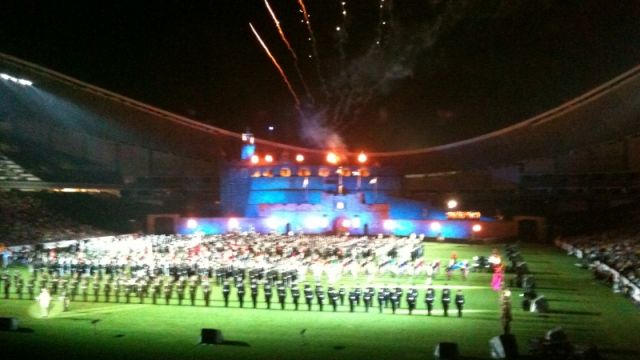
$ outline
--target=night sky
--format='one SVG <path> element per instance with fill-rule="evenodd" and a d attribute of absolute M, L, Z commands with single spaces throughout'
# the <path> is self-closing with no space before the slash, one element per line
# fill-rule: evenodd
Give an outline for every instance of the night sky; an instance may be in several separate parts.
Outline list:
<path fill-rule="evenodd" d="M 271 5 L 298 59 L 299 77 L 290 51 L 286 48 L 262 0 L 71 2 L 39 2 L 11 0 L 0 3 L 0 51 L 54 70 L 89 83 L 188 117 L 237 132 L 249 127 L 256 135 L 292 144 L 320 147 L 334 132 L 350 150 L 380 151 L 426 147 L 479 135 L 528 118 L 576 96 L 640 63 L 640 2 L 625 0 L 454 1 L 422 0 L 344 0 L 345 17 L 339 0 L 306 0 L 317 56 L 297 0 L 271 0 Z M 284 70 L 300 102 L 299 106 L 248 26 L 252 23 Z"/>

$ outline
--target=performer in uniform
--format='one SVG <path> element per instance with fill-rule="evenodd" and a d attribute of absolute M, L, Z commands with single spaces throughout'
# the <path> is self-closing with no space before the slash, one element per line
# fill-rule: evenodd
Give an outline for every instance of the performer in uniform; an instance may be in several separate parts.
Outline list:
<path fill-rule="evenodd" d="M 27 285 L 27 289 L 29 297 L 29 300 L 33 300 L 35 295 L 35 278 L 32 277 L 28 282 Z"/>
<path fill-rule="evenodd" d="M 255 277 L 251 279 L 250 289 L 251 291 L 251 296 L 253 307 L 254 308 L 258 307 L 257 306 L 258 290 L 258 283 L 256 278 Z"/>
<path fill-rule="evenodd" d="M 383 312 L 383 308 L 385 304 L 385 289 L 379 289 L 377 297 L 378 302 L 379 306 L 379 313 L 381 313 Z"/>
<path fill-rule="evenodd" d="M 354 288 L 349 292 L 349 296 L 348 298 L 349 300 L 350 312 L 354 312 L 355 311 L 355 307 L 357 303 L 357 295 Z"/>
<path fill-rule="evenodd" d="M 415 288 L 411 288 L 408 290 L 407 297 L 407 303 L 409 310 L 409 315 L 412 315 L 412 311 L 415 309 L 417 300 L 418 294 L 417 290 Z"/>
<path fill-rule="evenodd" d="M 80 285 L 80 289 L 83 297 L 83 301 L 86 302 L 88 301 L 88 283 L 86 278 L 84 279 L 82 279 Z"/>
<path fill-rule="evenodd" d="M 225 279 L 223 283 L 223 287 L 222 292 L 224 300 L 224 306 L 227 307 L 228 307 L 230 292 L 230 285 L 226 279 Z"/>
<path fill-rule="evenodd" d="M 195 306 L 196 297 L 197 291 L 197 285 L 195 279 L 192 279 L 189 284 L 189 291 L 191 306 Z"/>
<path fill-rule="evenodd" d="M 103 290 L 105 298 L 105 302 L 109 302 L 112 285 L 111 284 L 111 280 L 108 280 L 106 284 L 104 285 Z"/>
<path fill-rule="evenodd" d="M 308 311 L 311 311 L 312 306 L 312 302 L 313 298 L 314 297 L 313 292 L 309 284 L 305 284 L 304 287 L 304 294 L 306 303 L 308 307 Z"/>
<path fill-rule="evenodd" d="M 346 294 L 346 290 L 344 286 L 345 285 L 341 285 L 341 287 L 339 289 L 340 305 L 343 307 Z"/>
<path fill-rule="evenodd" d="M 373 295 L 371 292 L 372 288 L 370 287 L 368 288 L 366 288 L 363 294 L 363 300 L 365 307 L 365 312 L 369 312 L 369 307 L 371 306 Z"/>
<path fill-rule="evenodd" d="M 356 302 L 357 306 L 360 306 L 361 297 L 362 291 L 361 287 L 359 286 L 360 285 L 356 286 L 354 290 L 356 295 Z"/>
<path fill-rule="evenodd" d="M 37 298 L 39 304 L 41 309 L 41 316 L 46 318 L 47 317 L 48 317 L 50 302 L 51 302 L 51 297 L 49 292 L 46 288 L 42 288 L 40 295 Z"/>
<path fill-rule="evenodd" d="M 63 306 L 63 311 L 65 312 L 69 311 L 70 304 L 70 300 L 68 296 L 67 295 L 65 290 L 64 289 L 61 293 L 60 300 Z"/>
<path fill-rule="evenodd" d="M 160 293 L 162 286 L 162 280 L 161 280 L 155 279 L 152 286 L 152 304 L 156 305 L 157 303 L 158 296 Z"/>
<path fill-rule="evenodd" d="M 395 289 L 395 291 L 397 295 L 397 309 L 401 308 L 402 298 L 403 294 L 403 290 L 401 287 L 397 286 Z"/>
<path fill-rule="evenodd" d="M 323 290 L 321 285 L 316 285 L 316 295 L 317 301 L 319 308 L 320 311 L 323 311 L 323 305 L 325 297 L 325 294 Z"/>
<path fill-rule="evenodd" d="M 113 283 L 113 286 L 114 296 L 117 304 L 120 300 L 121 287 L 122 288 L 119 276 L 117 277 L 116 277 Z M 73 295 L 74 292 L 72 290 L 72 301 L 74 300 Z"/>
<path fill-rule="evenodd" d="M 173 291 L 173 285 L 171 282 L 167 281 L 167 282 L 164 286 L 164 290 L 163 288 L 165 300 L 165 305 L 169 305 L 170 303 Z"/>
<path fill-rule="evenodd" d="M 267 305 L 267 309 L 270 309 L 271 303 L 272 293 L 272 289 L 271 284 L 268 280 L 264 285 L 264 291 L 265 301 Z"/>
<path fill-rule="evenodd" d="M 245 287 L 244 283 L 242 279 L 239 279 L 237 283 L 237 295 L 240 308 L 244 308 L 243 307 L 245 292 Z"/>
<path fill-rule="evenodd" d="M 395 314 L 398 307 L 399 301 L 399 295 L 397 291 L 394 290 L 396 289 L 391 289 L 390 292 L 390 300 L 392 309 L 392 313 Z"/>
<path fill-rule="evenodd" d="M 383 290 L 384 297 L 384 302 L 385 308 L 388 308 L 389 303 L 390 299 L 390 295 L 391 291 L 385 284 L 385 286 Z"/>
<path fill-rule="evenodd" d="M 146 280 L 142 279 L 136 284 L 136 291 L 139 299 L 139 303 L 142 304 L 144 303 L 145 291 L 146 286 L 145 285 L 145 281 Z"/>
<path fill-rule="evenodd" d="M 94 295 L 94 302 L 98 302 L 99 300 L 100 283 L 99 282 L 96 278 L 94 278 L 92 286 Z"/>
<path fill-rule="evenodd" d="M 458 312 L 458 317 L 462 317 L 462 314 L 463 306 L 465 302 L 464 293 L 463 295 L 462 290 L 457 290 L 455 297 L 455 301 Z"/>
<path fill-rule="evenodd" d="M 205 303 L 205 306 L 209 307 L 210 303 L 211 287 L 209 281 L 204 281 L 202 285 L 202 289 Z"/>
<path fill-rule="evenodd" d="M 18 296 L 18 299 L 22 300 L 23 296 L 24 280 L 19 276 L 18 275 L 16 282 L 16 292 Z"/>
<path fill-rule="evenodd" d="M 431 316 L 435 299 L 435 290 L 431 287 L 427 289 L 425 297 L 425 302 L 427 309 L 427 316 Z"/>
<path fill-rule="evenodd" d="M 278 300 L 280 304 L 282 310 L 286 309 L 285 308 L 286 294 L 286 289 L 284 281 L 280 281 L 277 286 L 277 290 Z"/>
<path fill-rule="evenodd" d="M 442 292 L 441 301 L 443 307 L 444 315 L 446 318 L 448 315 L 448 311 L 449 305 L 451 301 L 450 293 L 450 289 L 448 288 L 443 288 Z"/>
<path fill-rule="evenodd" d="M 329 302 L 332 307 L 334 312 L 337 311 L 337 303 L 339 298 L 338 291 L 337 291 L 331 286 L 330 286 L 327 291 L 328 299 L 329 297 Z"/>
<path fill-rule="evenodd" d="M 176 288 L 178 299 L 178 304 L 181 305 L 182 305 L 184 299 L 185 293 L 185 285 L 184 281 L 180 280 L 179 282 L 178 280 L 177 290 Z"/>
<path fill-rule="evenodd" d="M 300 294 L 300 290 L 296 282 L 293 282 L 293 283 L 290 290 L 296 312 L 298 310 Z"/>
<path fill-rule="evenodd" d="M 125 285 L 125 295 L 126 303 L 129 304 L 130 302 L 131 293 L 133 292 L 133 286 L 129 280 L 128 279 Z"/>

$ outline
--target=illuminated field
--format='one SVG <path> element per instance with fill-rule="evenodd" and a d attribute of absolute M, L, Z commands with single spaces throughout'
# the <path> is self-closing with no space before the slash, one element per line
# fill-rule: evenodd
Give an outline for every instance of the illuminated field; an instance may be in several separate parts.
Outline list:
<path fill-rule="evenodd" d="M 245 309 L 238 308 L 234 290 L 229 308 L 224 308 L 220 288 L 214 287 L 212 307 L 206 308 L 200 299 L 196 306 L 184 305 L 163 305 L 136 304 L 137 298 L 132 298 L 132 304 L 99 303 L 75 301 L 68 312 L 62 312 L 57 302 L 49 319 L 39 319 L 39 309 L 35 301 L 13 299 L 0 301 L 0 316 L 13 316 L 20 320 L 21 332 L 0 332 L 0 346 L 14 354 L 45 359 L 72 358 L 108 359 L 121 358 L 150 359 L 363 359 L 431 359 L 436 343 L 443 341 L 457 342 L 462 356 L 466 358 L 489 358 L 489 339 L 501 333 L 498 297 L 489 287 L 490 273 L 472 273 L 466 282 L 457 272 L 449 284 L 453 290 L 463 288 L 467 302 L 463 317 L 444 317 L 438 300 L 433 317 L 426 317 L 424 307 L 424 279 L 386 278 L 375 280 L 376 285 L 417 286 L 420 292 L 417 311 L 411 316 L 407 315 L 405 295 L 401 309 L 394 316 L 388 308 L 380 315 L 376 306 L 366 314 L 362 305 L 352 314 L 347 303 L 335 312 L 326 304 L 322 313 L 315 304 L 310 312 L 302 304 L 299 311 L 294 311 L 289 297 L 286 311 L 280 310 L 275 293 L 271 311 L 267 310 L 261 295 L 258 309 L 251 309 L 249 294 L 245 298 Z M 521 353 L 526 353 L 529 338 L 543 336 L 546 331 L 558 325 L 563 326 L 572 342 L 578 344 L 595 343 L 607 359 L 633 359 L 640 356 L 640 346 L 635 340 L 640 330 L 639 314 L 630 301 L 612 292 L 599 283 L 594 282 L 591 272 L 574 267 L 574 260 L 553 248 L 526 245 L 521 252 L 536 277 L 539 290 L 549 301 L 551 312 L 545 315 L 521 311 L 518 290 L 514 290 L 514 312 L 513 331 L 516 335 Z M 437 257 L 445 261 L 454 250 L 462 260 L 477 255 L 488 255 L 494 246 L 487 245 L 429 244 L 425 245 L 425 258 L 429 261 Z M 222 345 L 199 345 L 200 328 L 216 328 L 222 330 L 226 343 Z M 442 273 L 435 281 L 438 298 L 445 281 Z M 354 284 L 348 275 L 343 282 L 348 288 Z"/>

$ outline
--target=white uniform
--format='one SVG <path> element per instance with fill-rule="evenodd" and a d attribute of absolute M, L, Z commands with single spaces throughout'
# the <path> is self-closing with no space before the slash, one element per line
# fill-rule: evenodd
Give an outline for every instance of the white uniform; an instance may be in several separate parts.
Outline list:
<path fill-rule="evenodd" d="M 48 291 L 49 290 L 43 289 L 37 299 L 39 303 L 41 310 L 42 317 L 46 317 L 48 316 L 49 308 L 51 300 L 51 297 Z"/>

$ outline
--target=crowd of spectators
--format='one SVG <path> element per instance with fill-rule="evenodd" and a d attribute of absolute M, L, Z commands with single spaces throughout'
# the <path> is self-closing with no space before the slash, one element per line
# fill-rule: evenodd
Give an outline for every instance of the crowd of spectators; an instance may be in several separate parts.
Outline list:
<path fill-rule="evenodd" d="M 82 224 L 47 208 L 40 199 L 27 193 L 11 191 L 0 191 L 0 242 L 9 245 L 29 244 L 46 241 L 52 241 L 93 237 L 111 234 L 88 225 Z"/>
<path fill-rule="evenodd" d="M 577 265 L 591 269 L 595 277 L 611 286 L 614 292 L 623 294 L 631 298 L 636 304 L 640 305 L 640 229 L 634 228 L 627 228 L 619 230 L 615 230 L 592 235 L 557 238 L 555 244 L 566 250 L 568 254 L 578 258 Z"/>

